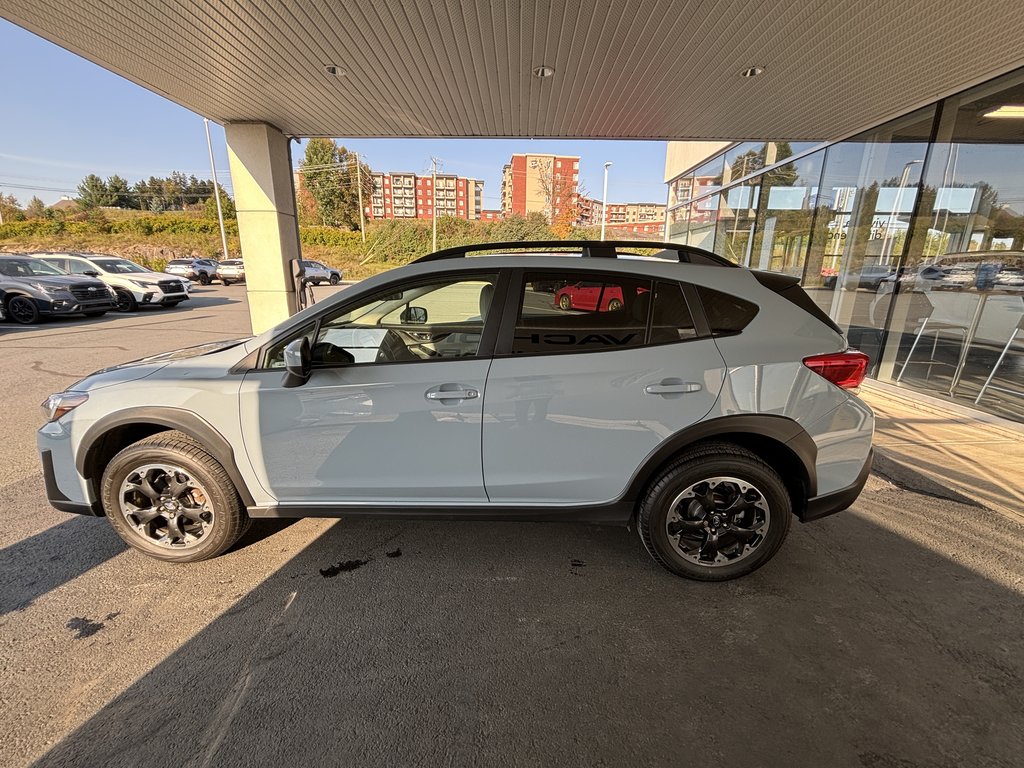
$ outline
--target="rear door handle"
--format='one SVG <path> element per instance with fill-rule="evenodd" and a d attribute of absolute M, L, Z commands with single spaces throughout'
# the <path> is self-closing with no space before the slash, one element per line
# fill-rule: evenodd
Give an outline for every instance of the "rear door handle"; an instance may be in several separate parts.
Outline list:
<path fill-rule="evenodd" d="M 478 390 L 464 385 L 456 384 L 443 384 L 429 390 L 425 393 L 425 397 L 429 400 L 437 401 L 458 400 L 463 400 L 477 398 L 479 394 Z"/>
<path fill-rule="evenodd" d="M 702 384 L 695 382 L 684 382 L 678 379 L 665 379 L 658 383 L 645 386 L 645 393 L 657 395 L 676 394 L 699 392 L 703 389 Z"/>

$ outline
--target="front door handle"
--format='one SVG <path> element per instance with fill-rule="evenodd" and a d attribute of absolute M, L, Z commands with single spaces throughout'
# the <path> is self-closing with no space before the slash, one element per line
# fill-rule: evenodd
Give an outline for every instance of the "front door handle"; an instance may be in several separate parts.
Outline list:
<path fill-rule="evenodd" d="M 450 383 L 440 385 L 429 390 L 425 393 L 425 397 L 429 400 L 436 401 L 463 400 L 477 398 L 479 395 L 479 391 L 471 387 L 459 384 Z"/>
<path fill-rule="evenodd" d="M 655 384 L 650 384 L 645 387 L 645 393 L 659 395 L 678 394 L 698 392 L 703 389 L 702 384 L 695 382 L 685 382 L 679 379 L 669 378 Z"/>

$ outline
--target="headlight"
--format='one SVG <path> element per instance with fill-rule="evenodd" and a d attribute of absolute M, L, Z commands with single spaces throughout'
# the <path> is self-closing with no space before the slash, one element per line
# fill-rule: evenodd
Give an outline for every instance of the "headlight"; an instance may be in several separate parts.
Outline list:
<path fill-rule="evenodd" d="M 35 287 L 42 292 L 48 295 L 60 295 L 68 293 L 68 289 L 63 287 L 42 285 L 43 284 L 38 284 L 33 287 Z"/>
<path fill-rule="evenodd" d="M 68 391 L 50 395 L 42 405 L 43 412 L 46 419 L 47 423 L 55 421 L 75 408 L 85 403 L 88 399 L 88 394 L 81 392 Z"/>
<path fill-rule="evenodd" d="M 148 283 L 132 279 L 128 279 L 128 283 L 129 282 L 139 287 L 144 288 L 150 287 Z"/>

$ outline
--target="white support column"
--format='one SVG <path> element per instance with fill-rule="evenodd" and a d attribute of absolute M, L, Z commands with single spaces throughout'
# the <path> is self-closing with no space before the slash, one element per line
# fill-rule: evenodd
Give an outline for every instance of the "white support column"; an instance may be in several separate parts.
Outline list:
<path fill-rule="evenodd" d="M 232 123 L 225 126 L 231 175 L 238 220 L 252 330 L 257 334 L 281 322 L 297 311 L 297 301 L 291 274 L 290 260 L 300 258 L 300 249 L 289 139 L 273 126 L 263 123 Z"/>

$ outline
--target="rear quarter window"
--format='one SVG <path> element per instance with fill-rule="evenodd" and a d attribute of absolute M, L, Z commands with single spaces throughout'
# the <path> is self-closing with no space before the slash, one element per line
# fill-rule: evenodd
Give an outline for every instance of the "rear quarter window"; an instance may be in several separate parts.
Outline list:
<path fill-rule="evenodd" d="M 760 309 L 756 304 L 729 294 L 702 286 L 696 286 L 711 333 L 716 336 L 730 335 L 739 333 L 746 328 L 758 313 Z"/>

